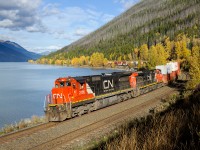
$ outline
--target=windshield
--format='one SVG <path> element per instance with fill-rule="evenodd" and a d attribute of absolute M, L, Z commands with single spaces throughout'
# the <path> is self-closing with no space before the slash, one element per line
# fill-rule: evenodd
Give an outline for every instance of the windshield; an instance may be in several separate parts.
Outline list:
<path fill-rule="evenodd" d="M 68 80 L 67 82 L 62 82 L 55 84 L 55 88 L 63 87 L 67 86 L 71 86 L 71 84 Z"/>

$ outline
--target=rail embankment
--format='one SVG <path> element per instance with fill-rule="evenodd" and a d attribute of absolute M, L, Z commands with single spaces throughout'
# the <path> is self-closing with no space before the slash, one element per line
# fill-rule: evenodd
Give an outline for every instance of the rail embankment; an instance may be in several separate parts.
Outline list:
<path fill-rule="evenodd" d="M 97 144 L 89 149 L 105 149 L 109 150 L 122 149 L 127 149 L 134 150 L 143 149 L 141 150 L 152 149 L 156 150 L 165 149 L 198 149 L 200 145 L 200 86 L 193 91 L 182 91 L 181 95 L 172 98 L 167 100 L 163 98 L 163 105 L 151 110 L 151 114 L 144 118 L 136 119 L 130 121 L 117 128 L 114 133 L 109 133 L 105 139 L 105 137 L 96 143 Z"/>

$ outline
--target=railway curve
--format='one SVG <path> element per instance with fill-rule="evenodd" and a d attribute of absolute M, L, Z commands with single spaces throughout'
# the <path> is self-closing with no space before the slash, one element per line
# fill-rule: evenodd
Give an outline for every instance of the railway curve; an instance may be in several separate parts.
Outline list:
<path fill-rule="evenodd" d="M 76 141 L 84 140 L 84 136 L 90 136 L 90 134 L 94 135 L 97 131 L 103 128 L 109 127 L 113 127 L 117 124 L 124 121 L 124 119 L 129 119 L 127 118 L 141 116 L 147 113 L 150 108 L 154 107 L 160 103 L 160 99 L 165 96 L 170 94 L 177 90 L 177 89 L 166 86 L 151 92 L 115 105 L 84 115 L 80 117 L 78 117 L 59 123 L 53 125 L 48 127 L 41 128 L 37 130 L 31 130 L 33 131 L 27 129 L 26 133 L 13 133 L 6 137 L 0 137 L 0 150 L 11 149 L 42 149 L 69 149 L 72 145 L 77 144 Z"/>

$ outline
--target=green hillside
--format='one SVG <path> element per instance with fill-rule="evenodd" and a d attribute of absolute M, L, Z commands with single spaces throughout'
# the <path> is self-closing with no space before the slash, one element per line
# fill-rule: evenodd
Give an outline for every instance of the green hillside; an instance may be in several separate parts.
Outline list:
<path fill-rule="evenodd" d="M 200 33 L 200 0 L 144 0 L 139 3 L 111 21 L 97 30 L 75 42 L 48 56 L 45 58 L 54 58 L 62 53 L 62 57 L 71 59 L 82 55 L 89 56 L 94 52 L 99 52 L 103 53 L 106 58 L 116 60 L 119 56 L 123 55 L 127 55 L 132 52 L 134 48 L 138 47 L 145 43 L 150 47 L 150 46 L 162 41 L 165 36 L 169 36 L 171 40 L 180 33 L 185 33 L 189 37 L 194 36 L 199 37 Z"/>

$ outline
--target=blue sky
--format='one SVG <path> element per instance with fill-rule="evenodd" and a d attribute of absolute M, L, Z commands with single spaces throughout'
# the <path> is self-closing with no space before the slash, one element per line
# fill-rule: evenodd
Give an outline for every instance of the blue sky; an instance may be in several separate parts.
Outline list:
<path fill-rule="evenodd" d="M 27 0 L 0 0 L 0 40 L 8 40 L 16 42 L 28 50 L 39 53 L 46 51 L 54 51 L 59 49 L 71 43 L 97 29 L 101 26 L 105 24 L 129 8 L 141 0 L 107 0 L 103 1 L 99 0 L 33 0 L 35 1 Z"/>

